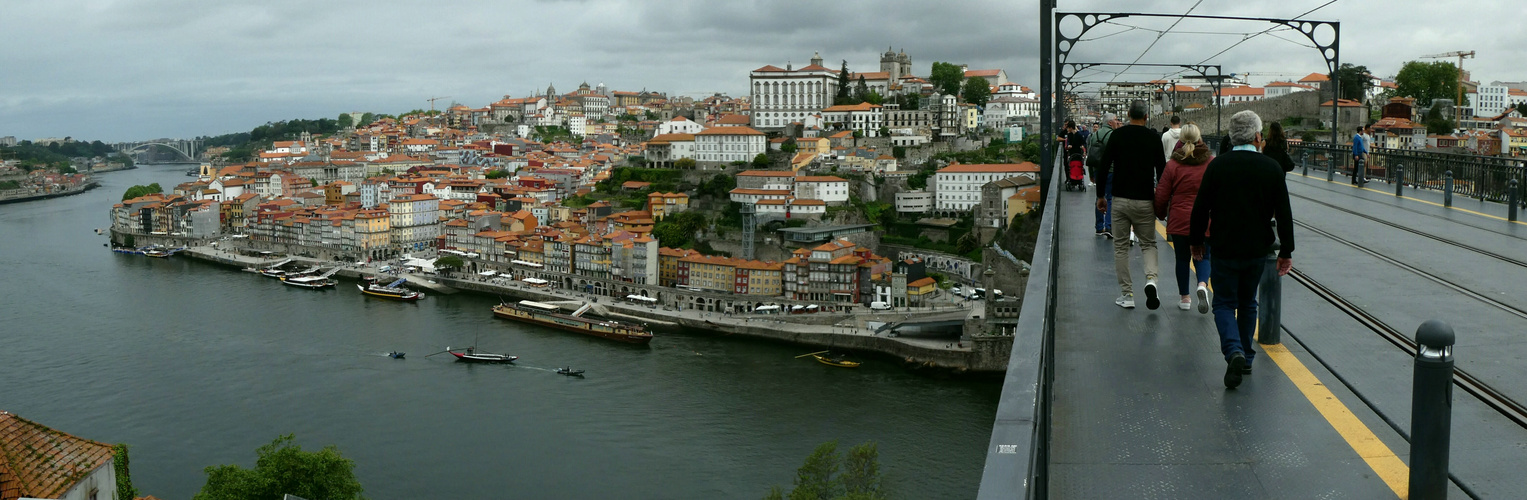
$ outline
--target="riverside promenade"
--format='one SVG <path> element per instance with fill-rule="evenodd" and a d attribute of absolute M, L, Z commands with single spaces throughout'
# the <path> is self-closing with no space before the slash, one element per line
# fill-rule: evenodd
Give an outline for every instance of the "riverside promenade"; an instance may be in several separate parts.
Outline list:
<path fill-rule="evenodd" d="M 390 273 L 381 273 L 376 266 L 292 257 L 292 261 L 312 265 L 341 267 L 335 275 L 347 278 L 370 276 L 396 276 L 406 279 L 410 285 L 437 294 L 452 294 L 464 291 L 493 295 L 506 300 L 531 300 L 554 303 L 570 308 L 583 303 L 593 304 L 596 315 L 645 323 L 658 329 L 677 328 L 785 342 L 818 348 L 877 353 L 898 359 L 909 367 L 947 370 L 955 372 L 1002 372 L 1010 353 L 1011 337 L 975 335 L 965 340 L 951 336 L 935 337 L 897 334 L 885 326 L 906 323 L 964 323 L 985 317 L 984 302 L 978 301 L 964 302 L 965 307 L 953 306 L 892 311 L 858 311 L 790 315 L 772 314 L 732 314 L 658 305 L 628 303 L 612 297 L 549 287 L 534 287 L 519 281 L 472 276 L 461 278 Z M 178 254 L 196 259 L 241 268 L 261 267 L 277 263 L 288 257 L 253 257 L 213 246 L 194 246 Z"/>

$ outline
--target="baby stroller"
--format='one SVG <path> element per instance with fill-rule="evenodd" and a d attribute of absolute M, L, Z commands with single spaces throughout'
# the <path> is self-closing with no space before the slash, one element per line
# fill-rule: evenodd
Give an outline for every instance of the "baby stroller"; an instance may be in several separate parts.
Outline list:
<path fill-rule="evenodd" d="M 1068 158 L 1067 178 L 1063 188 L 1068 191 L 1075 189 L 1081 191 L 1086 191 L 1085 175 L 1082 155 L 1078 154 L 1073 154 Z"/>

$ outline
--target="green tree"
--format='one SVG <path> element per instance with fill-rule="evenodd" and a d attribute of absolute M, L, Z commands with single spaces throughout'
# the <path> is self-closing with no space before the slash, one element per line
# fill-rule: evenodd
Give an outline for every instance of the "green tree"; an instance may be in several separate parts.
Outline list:
<path fill-rule="evenodd" d="M 855 85 L 853 95 L 849 104 L 859 104 L 865 102 L 869 95 L 870 91 L 863 75 L 860 75 L 858 81 Z"/>
<path fill-rule="evenodd" d="M 693 170 L 696 166 L 696 161 L 691 158 L 682 158 L 674 161 L 674 167 L 678 169 L 685 170 Z"/>
<path fill-rule="evenodd" d="M 277 438 L 272 442 L 258 449 L 256 464 L 253 469 L 245 469 L 237 465 L 206 467 L 207 482 L 193 500 L 274 500 L 288 494 L 311 499 L 360 499 L 363 489 L 354 475 L 354 462 L 342 456 L 333 444 L 316 452 L 304 452 L 294 441 L 294 435 L 288 434 Z"/>
<path fill-rule="evenodd" d="M 1452 62 L 1440 61 L 1428 63 L 1417 61 L 1411 61 L 1404 64 L 1395 79 L 1397 95 L 1415 98 L 1417 108 L 1429 108 L 1434 99 L 1456 99 L 1458 69 Z"/>
<path fill-rule="evenodd" d="M 122 198 L 123 201 L 130 199 L 153 194 L 162 193 L 162 189 L 157 182 L 149 185 L 135 185 L 127 189 Z"/>
<path fill-rule="evenodd" d="M 374 113 L 370 112 L 363 113 L 357 126 L 365 126 L 375 121 L 377 117 Z"/>
<path fill-rule="evenodd" d="M 794 137 L 788 137 L 781 147 L 781 151 L 788 154 L 795 154 L 798 150 L 798 146 L 796 141 Z"/>
<path fill-rule="evenodd" d="M 1523 102 L 1516 105 L 1517 112 L 1527 117 L 1527 102 Z"/>
<path fill-rule="evenodd" d="M 438 269 L 445 270 L 458 270 L 464 267 L 465 263 L 460 257 L 452 255 L 449 255 L 437 258 L 434 262 L 434 266 Z"/>
<path fill-rule="evenodd" d="M 511 174 L 505 169 L 500 168 L 491 170 L 484 174 L 484 177 L 488 179 L 499 179 L 508 177 Z"/>
<path fill-rule="evenodd" d="M 892 150 L 893 152 L 892 156 L 898 160 L 902 160 L 906 158 L 906 148 L 902 146 L 893 146 Z"/>
<path fill-rule="evenodd" d="M 773 486 L 764 499 L 791 500 L 885 500 L 887 496 L 883 488 L 878 458 L 877 446 L 872 442 L 861 444 L 850 449 L 845 457 L 838 454 L 836 440 L 819 445 L 797 471 L 792 490 L 787 494 L 778 486 Z"/>
<path fill-rule="evenodd" d="M 969 77 L 965 82 L 963 91 L 964 98 L 966 102 L 980 106 L 984 106 L 990 97 L 990 87 L 988 81 L 980 77 Z"/>
<path fill-rule="evenodd" d="M 928 80 L 939 92 L 948 95 L 956 95 L 961 91 L 961 86 L 965 80 L 963 70 L 957 65 L 944 62 L 934 62 L 932 66 Z"/>
<path fill-rule="evenodd" d="M 759 169 L 766 169 L 770 165 L 770 161 L 768 155 L 763 153 L 759 153 L 752 161 L 752 167 Z"/>
<path fill-rule="evenodd" d="M 1366 95 L 1367 91 L 1372 87 L 1372 81 L 1370 77 L 1368 68 L 1364 65 L 1355 65 L 1343 63 L 1337 71 L 1337 80 L 1340 86 L 1341 98 L 1357 101 L 1362 101 Z"/>
<path fill-rule="evenodd" d="M 354 125 L 354 119 L 350 113 L 341 113 L 336 120 L 338 127 L 342 128 L 348 128 Z"/>
<path fill-rule="evenodd" d="M 851 97 L 851 83 L 849 79 L 849 71 L 846 64 L 846 60 L 844 60 L 838 75 L 837 90 L 834 100 L 834 104 L 849 104 Z"/>
<path fill-rule="evenodd" d="M 1455 123 L 1443 114 L 1440 106 L 1433 106 L 1427 113 L 1425 117 L 1424 123 L 1429 134 L 1434 134 L 1445 135 L 1453 133 L 1454 129 Z"/>
<path fill-rule="evenodd" d="M 864 97 L 863 102 L 867 102 L 872 104 L 881 105 L 884 103 L 884 97 L 880 94 L 874 90 L 870 90 L 866 92 Z"/>

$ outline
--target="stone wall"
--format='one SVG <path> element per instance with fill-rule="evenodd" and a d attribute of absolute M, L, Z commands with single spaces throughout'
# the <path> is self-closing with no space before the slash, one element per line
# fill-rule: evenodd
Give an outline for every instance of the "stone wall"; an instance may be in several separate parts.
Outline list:
<path fill-rule="evenodd" d="M 1320 109 L 1318 92 L 1298 92 L 1293 94 L 1246 103 L 1228 104 L 1223 109 L 1223 121 L 1226 126 L 1231 115 L 1243 110 L 1252 110 L 1260 116 L 1265 124 L 1291 117 L 1302 117 L 1329 120 L 1329 108 Z M 1217 125 L 1219 118 L 1217 107 L 1209 107 L 1200 110 L 1186 111 L 1180 114 L 1185 123 L 1194 121 L 1205 134 L 1219 134 L 1220 130 Z M 1157 115 L 1147 120 L 1147 126 L 1158 131 L 1169 123 L 1169 115 Z M 1346 121 L 1347 117 L 1343 116 L 1344 123 L 1356 123 Z"/>

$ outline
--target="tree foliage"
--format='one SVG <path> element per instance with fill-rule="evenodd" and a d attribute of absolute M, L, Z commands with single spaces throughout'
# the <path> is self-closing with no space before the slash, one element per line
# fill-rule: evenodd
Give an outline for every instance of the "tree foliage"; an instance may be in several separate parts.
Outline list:
<path fill-rule="evenodd" d="M 752 167 L 759 169 L 764 169 L 768 168 L 770 164 L 770 160 L 767 154 L 759 153 L 752 161 Z"/>
<path fill-rule="evenodd" d="M 957 65 L 944 62 L 934 62 L 932 66 L 928 80 L 940 93 L 948 95 L 958 95 L 965 80 L 964 71 Z"/>
<path fill-rule="evenodd" d="M 921 95 L 914 93 L 909 94 L 902 94 L 897 96 L 897 103 L 902 110 L 918 110 L 920 105 Z"/>
<path fill-rule="evenodd" d="M 685 170 L 694 169 L 696 165 L 696 161 L 692 158 L 682 158 L 675 161 L 674 164 L 675 168 Z"/>
<path fill-rule="evenodd" d="M 730 195 L 730 191 L 736 187 L 736 182 L 734 177 L 723 174 L 718 174 L 701 184 L 697 190 L 697 194 L 703 197 L 708 197 L 718 199 L 727 199 Z"/>
<path fill-rule="evenodd" d="M 670 215 L 656 222 L 653 228 L 652 235 L 658 239 L 660 245 L 672 248 L 677 248 L 691 245 L 694 241 L 694 236 L 706 228 L 707 222 L 703 214 L 695 211 L 685 211 Z"/>
<path fill-rule="evenodd" d="M 359 122 L 355 125 L 358 127 L 362 127 L 370 124 L 375 121 L 377 117 L 374 113 L 370 112 L 366 112 L 362 114 Z"/>
<path fill-rule="evenodd" d="M 793 154 L 798 151 L 798 147 L 797 142 L 794 137 L 789 137 L 781 146 L 781 151 L 788 154 Z"/>
<path fill-rule="evenodd" d="M 1453 133 L 1455 125 L 1454 121 L 1444 114 L 1440 106 L 1433 106 L 1427 113 L 1425 117 L 1424 123 L 1429 134 L 1434 134 L 1445 135 Z"/>
<path fill-rule="evenodd" d="M 1527 102 L 1516 104 L 1516 108 L 1521 115 L 1527 116 Z"/>
<path fill-rule="evenodd" d="M 454 270 L 464 268 L 465 262 L 460 257 L 452 255 L 446 255 L 436 259 L 433 264 L 438 269 L 447 269 Z"/>
<path fill-rule="evenodd" d="M 500 179 L 508 177 L 511 174 L 505 169 L 500 168 L 498 169 L 494 169 L 489 171 L 484 174 L 484 177 L 488 179 Z"/>
<path fill-rule="evenodd" d="M 851 97 L 851 90 L 849 76 L 849 72 L 847 67 L 846 60 L 844 60 L 838 75 L 837 90 L 834 100 L 834 105 L 843 104 L 847 104 Z"/>
<path fill-rule="evenodd" d="M 870 92 L 869 88 L 863 75 L 860 75 L 858 80 L 855 85 L 852 99 L 846 104 L 859 104 L 865 102 Z"/>
<path fill-rule="evenodd" d="M 1404 64 L 1395 79 L 1397 95 L 1415 98 L 1417 108 L 1429 108 L 1434 99 L 1456 99 L 1458 71 L 1454 63 L 1443 61 L 1429 62 L 1411 61 Z"/>
<path fill-rule="evenodd" d="M 162 188 L 158 183 L 153 183 L 149 185 L 134 185 L 126 190 L 122 198 L 123 201 L 151 194 L 163 193 Z"/>
<path fill-rule="evenodd" d="M 990 98 L 990 87 L 988 81 L 980 77 L 969 77 L 965 82 L 963 92 L 964 98 L 966 102 L 980 106 L 984 106 Z"/>
<path fill-rule="evenodd" d="M 206 468 L 207 482 L 193 500 L 277 500 L 288 494 L 311 499 L 359 499 L 363 490 L 353 472 L 354 462 L 342 456 L 333 444 L 316 452 L 304 452 L 294 441 L 294 435 L 288 434 L 277 438 L 272 442 L 258 449 L 256 464 L 253 469 L 246 469 L 234 464 Z"/>
<path fill-rule="evenodd" d="M 336 120 L 337 124 L 340 128 L 348 128 L 354 126 L 354 119 L 350 113 L 341 113 Z"/>
<path fill-rule="evenodd" d="M 1336 74 L 1340 89 L 1340 98 L 1358 101 L 1363 100 L 1372 85 L 1372 80 L 1368 75 L 1370 70 L 1364 65 L 1355 65 L 1343 63 Z"/>
<path fill-rule="evenodd" d="M 888 497 L 884 490 L 878 460 L 878 448 L 872 441 L 849 448 L 847 455 L 840 455 L 837 450 L 837 441 L 831 441 L 818 446 L 797 471 L 792 490 L 787 495 L 778 485 L 772 488 L 764 499 L 815 500 L 884 500 Z"/>
<path fill-rule="evenodd" d="M 138 491 L 132 484 L 130 474 L 128 448 L 127 444 L 117 444 L 112 446 L 113 452 L 113 465 L 116 478 L 116 489 L 117 493 L 116 498 L 123 499 L 130 499 L 138 497 Z"/>

